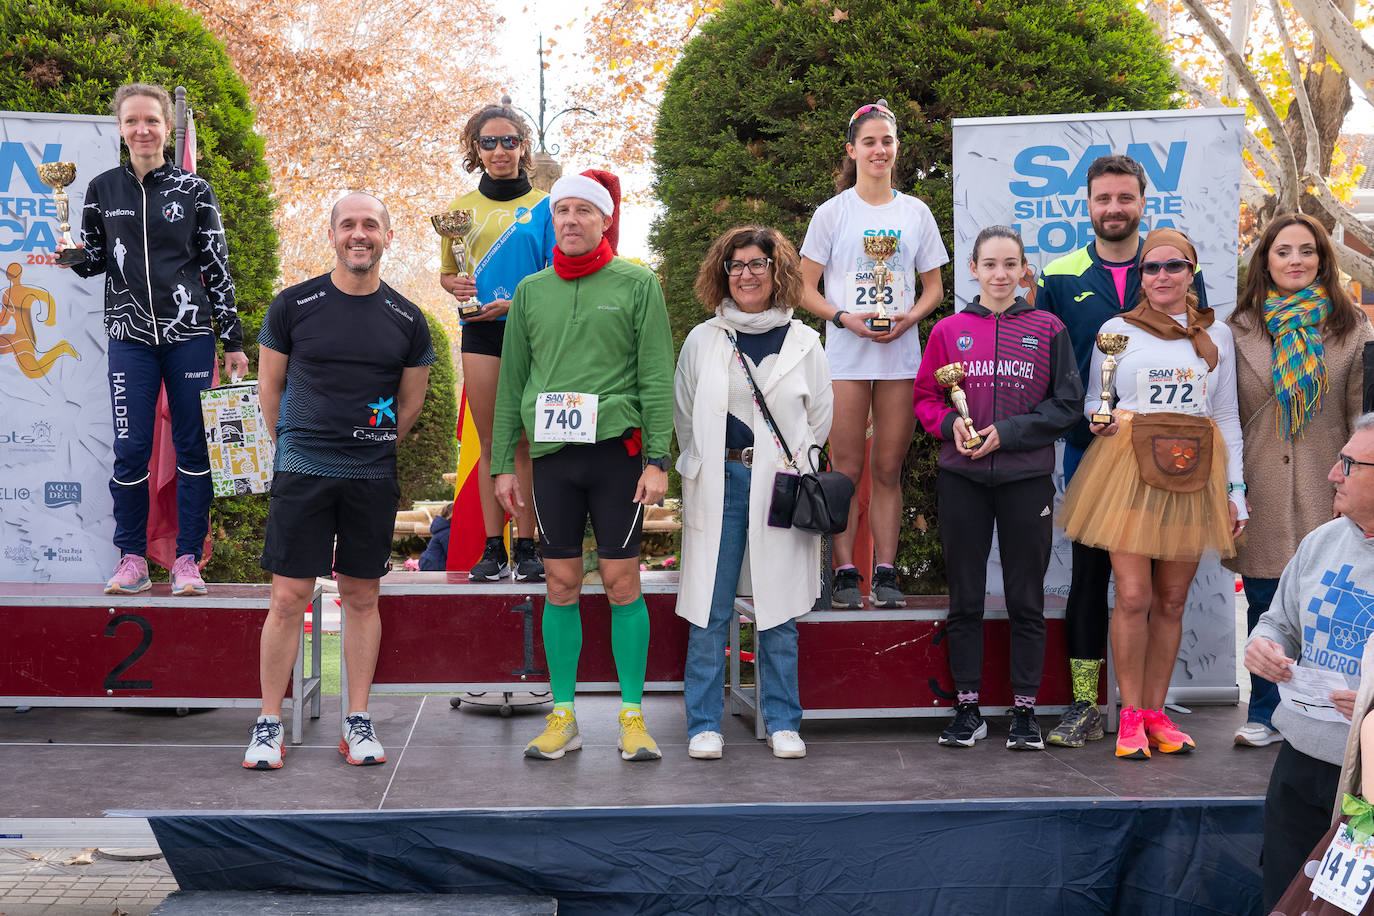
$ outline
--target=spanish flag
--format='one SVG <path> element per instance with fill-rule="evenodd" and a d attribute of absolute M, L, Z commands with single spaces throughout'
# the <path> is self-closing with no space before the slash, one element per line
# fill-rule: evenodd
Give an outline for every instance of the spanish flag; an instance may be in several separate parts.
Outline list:
<path fill-rule="evenodd" d="M 470 570 L 481 558 L 485 544 L 485 530 L 479 491 L 479 476 L 480 440 L 468 404 L 464 387 L 460 400 L 460 407 L 456 433 L 459 444 L 459 456 L 450 533 L 449 549 L 446 566 L 447 570 Z"/>

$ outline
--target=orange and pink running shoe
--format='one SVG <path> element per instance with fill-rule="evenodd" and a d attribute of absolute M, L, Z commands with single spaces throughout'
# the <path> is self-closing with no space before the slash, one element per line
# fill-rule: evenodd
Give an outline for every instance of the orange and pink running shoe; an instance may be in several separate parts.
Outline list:
<path fill-rule="evenodd" d="M 1145 760 L 1150 758 L 1149 742 L 1147 738 L 1143 711 L 1135 707 L 1124 707 L 1121 713 L 1115 753 L 1117 757 Z"/>
<path fill-rule="evenodd" d="M 1161 709 L 1147 709 L 1143 711 L 1146 732 L 1149 744 L 1165 754 L 1186 753 L 1195 749 L 1195 745 L 1190 736 L 1180 730 Z"/>

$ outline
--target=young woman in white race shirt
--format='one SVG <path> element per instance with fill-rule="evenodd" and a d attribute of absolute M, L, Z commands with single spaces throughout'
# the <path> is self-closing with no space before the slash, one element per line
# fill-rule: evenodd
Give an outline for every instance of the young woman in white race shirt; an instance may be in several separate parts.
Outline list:
<path fill-rule="evenodd" d="M 893 188 L 898 148 L 896 119 L 883 101 L 859 108 L 850 118 L 845 155 L 836 184 L 838 194 L 817 208 L 801 249 L 804 290 L 803 307 L 828 322 L 825 344 L 834 390 L 834 418 L 830 436 L 832 466 L 857 482 L 862 474 L 870 410 L 874 429 L 870 465 L 872 489 L 869 511 L 876 565 L 871 582 L 873 603 L 880 607 L 899 607 L 905 602 L 894 569 L 902 504 L 900 472 L 914 433 L 913 383 L 922 358 L 917 323 L 935 309 L 944 293 L 939 269 L 949 258 L 928 205 Z M 835 575 L 831 600 L 835 608 L 861 608 L 863 575 L 852 563 L 859 503 L 852 501 L 847 529 L 834 538 Z M 892 324 L 889 331 L 873 332 L 866 322 L 878 313 L 873 275 L 875 260 L 864 252 L 863 238 L 880 234 L 897 238 L 896 252 L 885 260 L 890 273 L 882 304 Z"/>
<path fill-rule="evenodd" d="M 1243 488 L 1242 442 L 1237 403 L 1234 343 L 1230 328 L 1208 309 L 1199 309 L 1191 281 L 1197 265 L 1196 249 L 1184 234 L 1168 227 L 1151 230 L 1140 251 L 1141 305 L 1106 321 L 1098 333 L 1128 336 L 1126 350 L 1118 356 L 1114 386 L 1118 399 L 1109 424 L 1093 420 L 1101 408 L 1103 352 L 1094 352 L 1085 407 L 1095 437 L 1067 492 L 1058 517 L 1071 540 L 1110 551 L 1117 596 L 1109 630 L 1122 708 L 1116 756 L 1148 760 L 1152 748 L 1162 753 L 1189 752 L 1196 746 L 1162 711 L 1181 641 L 1181 621 L 1188 591 L 1203 551 L 1215 550 L 1225 557 L 1234 555 L 1233 539 L 1244 531 L 1247 514 Z"/>

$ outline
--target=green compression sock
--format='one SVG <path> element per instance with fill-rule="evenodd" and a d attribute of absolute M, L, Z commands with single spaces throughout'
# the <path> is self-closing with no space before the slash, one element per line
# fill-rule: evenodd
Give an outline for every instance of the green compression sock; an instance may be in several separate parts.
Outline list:
<path fill-rule="evenodd" d="M 575 601 L 572 605 L 560 606 L 546 600 L 542 617 L 543 644 L 550 675 L 551 691 L 556 705 L 566 704 L 566 708 L 571 709 L 575 695 L 577 669 L 582 643 L 582 631 L 579 604 Z"/>
<path fill-rule="evenodd" d="M 1096 704 L 1098 695 L 1099 674 L 1102 664 L 1100 659 L 1075 659 L 1070 659 L 1070 671 L 1074 700 Z"/>
<path fill-rule="evenodd" d="M 627 605 L 611 604 L 611 642 L 621 690 L 623 704 L 638 705 L 642 699 L 645 677 L 650 630 L 650 624 L 647 608 L 642 595 Z"/>

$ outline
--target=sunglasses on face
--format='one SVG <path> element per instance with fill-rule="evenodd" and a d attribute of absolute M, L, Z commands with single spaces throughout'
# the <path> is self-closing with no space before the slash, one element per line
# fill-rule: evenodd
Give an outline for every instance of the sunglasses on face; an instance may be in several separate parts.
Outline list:
<path fill-rule="evenodd" d="M 722 263 L 727 274 L 733 277 L 742 275 L 746 267 L 751 275 L 758 276 L 764 275 L 768 270 L 772 262 L 772 258 L 757 258 L 747 261 L 740 260 L 728 260 Z"/>
<path fill-rule="evenodd" d="M 1343 475 L 1347 477 L 1351 474 L 1353 466 L 1367 466 L 1374 467 L 1374 463 L 1356 460 L 1342 453 L 1338 453 L 1338 460 L 1341 466 Z"/>
<path fill-rule="evenodd" d="M 507 151 L 514 151 L 521 145 L 522 139 L 517 135 L 505 135 L 501 136 L 483 135 L 478 138 L 478 147 L 484 151 L 494 151 L 498 144 Z"/>
<path fill-rule="evenodd" d="M 1169 274 L 1178 274 L 1193 270 L 1194 265 L 1186 259 L 1171 259 L 1162 262 L 1156 261 L 1143 262 L 1139 267 L 1143 276 L 1154 276 L 1163 271 Z"/>

